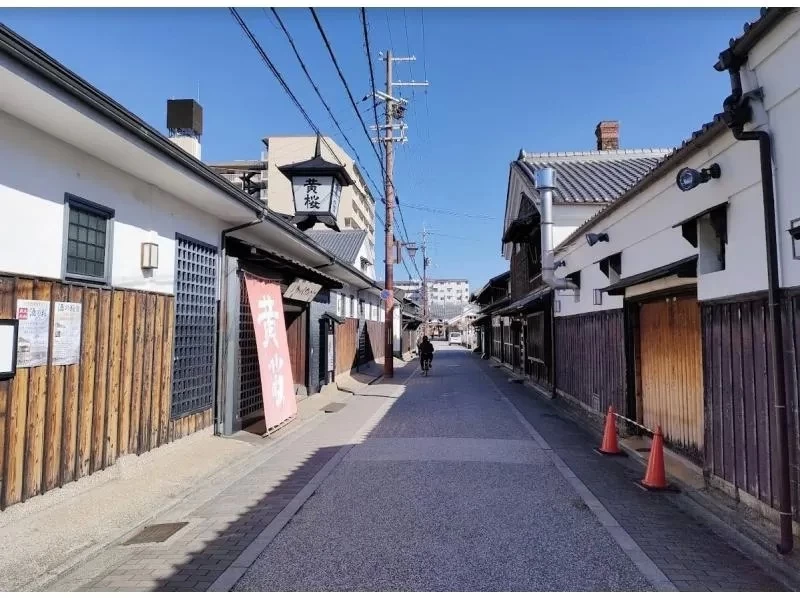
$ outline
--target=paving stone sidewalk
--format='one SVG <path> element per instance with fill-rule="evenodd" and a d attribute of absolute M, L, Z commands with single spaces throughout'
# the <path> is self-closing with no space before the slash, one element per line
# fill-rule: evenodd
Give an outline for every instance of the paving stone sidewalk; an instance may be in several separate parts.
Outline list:
<path fill-rule="evenodd" d="M 634 484 L 643 477 L 643 467 L 632 458 L 603 457 L 592 451 L 597 439 L 560 413 L 548 400 L 527 387 L 509 382 L 510 374 L 507 370 L 494 368 L 489 363 L 475 360 L 508 399 L 512 402 L 651 559 L 680 591 L 788 591 L 783 585 L 774 579 L 748 557 L 730 545 L 710 528 L 680 508 L 668 495 L 644 491 Z"/>
<path fill-rule="evenodd" d="M 339 393 L 330 400 L 347 404 L 343 409 L 317 418 L 296 438 L 288 439 L 279 452 L 256 464 L 244 475 L 226 482 L 226 487 L 189 497 L 148 524 L 181 523 L 186 524 L 165 541 L 159 543 L 127 544 L 142 528 L 133 531 L 99 556 L 77 566 L 51 584 L 47 590 L 116 591 L 205 591 L 236 560 L 343 446 L 347 446 L 362 425 L 394 399 L 383 397 L 361 397 Z M 412 372 L 410 367 L 394 381 L 395 385 Z"/>

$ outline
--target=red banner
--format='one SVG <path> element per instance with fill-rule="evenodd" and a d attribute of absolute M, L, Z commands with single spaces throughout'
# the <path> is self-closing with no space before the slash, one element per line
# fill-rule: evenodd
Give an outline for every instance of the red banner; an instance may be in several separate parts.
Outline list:
<path fill-rule="evenodd" d="M 245 281 L 257 344 L 265 422 L 268 429 L 273 427 L 296 415 L 297 411 L 291 365 L 289 356 L 280 285 L 271 283 L 246 275 Z"/>

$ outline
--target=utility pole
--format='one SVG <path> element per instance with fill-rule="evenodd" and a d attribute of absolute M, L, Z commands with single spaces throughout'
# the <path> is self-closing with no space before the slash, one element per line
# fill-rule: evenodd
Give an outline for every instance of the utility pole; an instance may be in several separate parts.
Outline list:
<path fill-rule="evenodd" d="M 378 99 L 384 100 L 386 109 L 385 132 L 382 136 L 380 131 L 376 131 L 377 141 L 385 143 L 385 204 L 386 210 L 385 219 L 386 225 L 385 234 L 385 288 L 389 293 L 387 304 L 385 324 L 385 343 L 384 376 L 393 378 L 394 317 L 394 291 L 393 268 L 396 257 L 393 229 L 393 212 L 395 200 L 395 191 L 393 175 L 394 161 L 393 143 L 404 142 L 408 139 L 404 136 L 405 124 L 395 125 L 394 119 L 403 120 L 407 101 L 393 96 L 394 88 L 404 86 L 427 86 L 428 82 L 393 82 L 392 63 L 415 61 L 416 57 L 394 57 L 390 49 L 382 59 L 386 61 L 386 93 L 377 92 Z M 401 133 L 399 138 L 394 136 L 394 129 L 399 129 Z"/>
<path fill-rule="evenodd" d="M 428 234 L 424 222 L 423 224 L 422 242 L 423 264 L 422 297 L 423 301 L 423 335 L 427 335 L 428 331 L 428 314 L 427 269 L 429 263 L 429 259 L 427 256 L 427 236 Z"/>
<path fill-rule="evenodd" d="M 392 71 L 393 59 L 391 49 L 386 54 L 386 128 L 384 140 L 385 144 L 385 220 L 386 224 L 385 245 L 385 288 L 389 293 L 388 308 L 386 312 L 385 327 L 384 376 L 393 378 L 394 302 L 394 292 L 393 269 L 395 256 L 394 251 L 393 220 L 394 198 L 393 172 L 394 160 L 393 144 L 394 140 L 393 127 L 393 120 L 395 105 L 393 101 L 389 99 L 392 95 Z"/>

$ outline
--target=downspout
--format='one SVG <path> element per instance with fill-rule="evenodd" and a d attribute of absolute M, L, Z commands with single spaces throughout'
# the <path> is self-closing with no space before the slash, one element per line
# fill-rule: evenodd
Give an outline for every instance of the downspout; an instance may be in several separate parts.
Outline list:
<path fill-rule="evenodd" d="M 554 256 L 552 202 L 553 191 L 556 183 L 556 171 L 552 168 L 544 168 L 536 171 L 535 176 L 535 182 L 540 201 L 539 209 L 541 220 L 540 226 L 541 236 L 542 266 L 541 270 L 542 282 L 551 288 L 556 290 L 577 289 L 577 285 L 573 281 L 555 277 Z"/>
<path fill-rule="evenodd" d="M 784 375 L 783 344 L 783 325 L 780 304 L 780 291 L 774 185 L 772 166 L 771 135 L 765 131 L 744 131 L 744 125 L 752 120 L 752 109 L 749 102 L 754 98 L 762 98 L 760 89 L 743 95 L 740 69 L 746 60 L 746 56 L 737 56 L 731 48 L 720 53 L 720 59 L 715 68 L 720 71 L 729 70 L 732 94 L 723 102 L 724 111 L 723 118 L 737 140 L 758 142 L 759 147 L 763 208 L 766 242 L 768 285 L 768 306 L 771 332 L 770 339 L 774 362 L 772 380 L 777 428 L 776 440 L 778 457 L 777 470 L 779 486 L 778 503 L 780 522 L 780 543 L 776 546 L 779 554 L 789 554 L 793 548 L 791 485 L 789 453 L 787 403 Z"/>
<path fill-rule="evenodd" d="M 228 282 L 226 240 L 229 234 L 239 230 L 257 225 L 264 221 L 266 212 L 262 212 L 257 219 L 222 230 L 220 236 L 220 250 L 221 266 L 219 298 L 217 302 L 217 339 L 215 357 L 215 370 L 217 377 L 214 423 L 214 435 L 221 435 L 222 431 L 224 406 L 223 401 L 227 385 L 226 370 L 223 366 L 227 357 L 227 344 L 226 340 L 227 330 L 227 288 Z"/>

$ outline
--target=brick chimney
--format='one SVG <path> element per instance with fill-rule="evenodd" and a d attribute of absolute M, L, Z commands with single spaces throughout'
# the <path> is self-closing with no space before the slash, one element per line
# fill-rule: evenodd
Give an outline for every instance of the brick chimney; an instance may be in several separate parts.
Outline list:
<path fill-rule="evenodd" d="M 619 149 L 619 121 L 602 121 L 596 126 L 595 133 L 597 141 L 597 150 L 615 150 Z"/>

